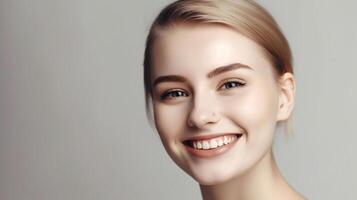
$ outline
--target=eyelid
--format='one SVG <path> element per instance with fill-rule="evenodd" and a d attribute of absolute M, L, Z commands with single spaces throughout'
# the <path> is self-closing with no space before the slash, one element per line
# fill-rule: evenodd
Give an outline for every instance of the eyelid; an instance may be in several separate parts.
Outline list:
<path fill-rule="evenodd" d="M 185 95 L 187 95 L 186 97 L 190 94 L 187 93 L 188 92 L 182 89 L 170 89 L 166 91 L 165 91 L 160 95 L 160 99 L 163 100 L 167 99 L 168 98 L 167 95 L 172 92 L 182 92 L 187 94 Z M 180 98 L 178 97 L 172 97 L 172 98 L 176 99 L 174 98 Z"/>
<path fill-rule="evenodd" d="M 167 99 L 168 98 L 167 95 L 172 92 L 182 92 L 186 94 L 185 96 L 179 96 L 182 97 L 186 97 L 190 95 L 190 94 L 187 90 L 179 88 L 174 88 L 176 89 L 170 89 L 166 91 L 165 91 L 159 95 L 160 99 L 163 100 Z M 244 80 L 237 78 L 228 78 L 221 81 L 221 82 L 218 86 L 217 90 L 221 90 L 221 89 L 224 85 L 225 84 L 231 82 L 237 82 L 242 86 L 236 86 L 238 87 L 242 87 L 246 85 L 246 82 Z M 170 97 L 174 99 L 178 98 L 180 97 Z M 229 89 L 222 89 L 225 90 L 231 90 Z M 235 88 L 237 87 L 232 87 Z"/>
<path fill-rule="evenodd" d="M 238 82 L 243 85 L 241 87 L 247 84 L 246 83 L 246 82 L 240 79 L 236 78 L 229 78 L 227 79 L 226 79 L 220 82 L 220 84 L 218 86 L 217 90 L 221 90 L 219 89 L 225 84 L 229 82 Z"/>

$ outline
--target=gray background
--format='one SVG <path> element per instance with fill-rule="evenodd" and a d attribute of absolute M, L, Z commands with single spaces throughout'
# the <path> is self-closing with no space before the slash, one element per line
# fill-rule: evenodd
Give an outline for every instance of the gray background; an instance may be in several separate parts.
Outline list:
<path fill-rule="evenodd" d="M 91 1 L 69 0 L 54 1 L 40 0 L 25 1 L 0 0 L 0 200 L 70 200 L 193 199 L 200 199 L 198 185 L 172 162 L 166 154 L 155 131 L 151 129 L 145 117 L 142 74 L 142 62 L 145 38 L 151 22 L 160 9 L 170 1 L 165 0 L 145 1 L 125 1 L 111 0 Z M 262 4 L 273 14 L 281 26 L 291 45 L 294 55 L 297 84 L 297 100 L 294 116 L 295 136 L 287 140 L 279 132 L 275 142 L 274 151 L 283 174 L 294 187 L 310 199 L 356 199 L 356 175 L 357 163 L 354 154 L 357 150 L 355 124 L 356 116 L 357 88 L 356 69 L 357 35 L 355 1 L 293 0 L 260 0 Z"/>

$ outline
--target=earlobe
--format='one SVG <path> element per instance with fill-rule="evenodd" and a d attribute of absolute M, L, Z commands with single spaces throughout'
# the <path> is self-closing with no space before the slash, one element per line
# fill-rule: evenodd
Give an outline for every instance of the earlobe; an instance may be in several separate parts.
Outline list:
<path fill-rule="evenodd" d="M 279 83 L 278 81 L 279 87 L 279 105 L 278 112 L 277 121 L 283 121 L 288 119 L 294 107 L 295 100 L 296 86 L 294 75 L 288 72 L 279 77 Z"/>

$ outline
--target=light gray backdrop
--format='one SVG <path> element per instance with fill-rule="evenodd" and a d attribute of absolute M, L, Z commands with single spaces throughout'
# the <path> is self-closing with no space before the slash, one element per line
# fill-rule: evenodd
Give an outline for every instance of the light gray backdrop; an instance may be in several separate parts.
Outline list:
<path fill-rule="evenodd" d="M 39 0 L 0 0 L 0 200 L 117 200 L 160 199 L 164 200 L 201 199 L 197 184 L 174 164 L 166 154 L 156 134 L 145 119 L 142 73 L 142 63 L 145 38 L 151 22 L 160 9 L 170 1 L 166 0 L 144 1 L 129 1 L 107 0 L 96 1 L 62 0 L 53 1 Z M 310 199 L 323 200 L 343 199 L 348 200 L 356 199 L 356 151 L 356 122 L 357 82 L 356 75 L 357 29 L 355 21 L 356 17 L 356 1 L 292 0 L 259 0 L 276 18 L 290 42 L 294 54 L 297 82 L 297 101 L 294 118 L 295 136 L 287 141 L 278 133 L 275 143 L 275 154 L 283 174 L 294 187 Z"/>

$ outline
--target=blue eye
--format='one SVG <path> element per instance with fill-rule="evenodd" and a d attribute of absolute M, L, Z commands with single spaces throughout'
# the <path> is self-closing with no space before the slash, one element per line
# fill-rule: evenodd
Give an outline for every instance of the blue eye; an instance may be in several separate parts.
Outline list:
<path fill-rule="evenodd" d="M 168 98 L 173 99 L 181 97 L 185 97 L 189 96 L 186 92 L 179 90 L 173 90 L 165 92 L 160 96 L 161 101 L 162 100 L 164 100 Z M 247 83 L 243 83 L 238 81 L 227 81 L 219 88 L 221 89 L 223 87 L 222 91 L 223 90 L 227 90 L 238 87 L 242 87 Z"/>
<path fill-rule="evenodd" d="M 184 92 L 179 90 L 175 90 L 173 91 L 165 92 L 162 96 L 161 94 L 161 98 L 162 100 L 168 98 L 168 97 L 171 98 L 175 98 L 185 96 L 189 96 Z"/>
<path fill-rule="evenodd" d="M 222 86 L 223 88 L 223 85 L 225 89 L 224 90 L 233 88 L 237 87 L 241 87 L 245 85 L 246 84 L 238 81 L 229 81 L 225 82 Z"/>

